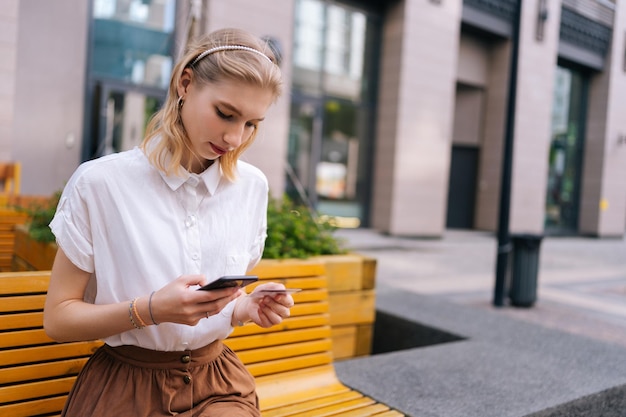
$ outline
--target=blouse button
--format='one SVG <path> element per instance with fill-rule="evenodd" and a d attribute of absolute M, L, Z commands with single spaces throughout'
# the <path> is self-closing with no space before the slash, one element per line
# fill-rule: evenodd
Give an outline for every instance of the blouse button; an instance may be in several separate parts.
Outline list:
<path fill-rule="evenodd" d="M 189 363 L 190 361 L 190 355 L 183 355 L 181 358 L 181 362 L 184 363 Z"/>
<path fill-rule="evenodd" d="M 185 384 L 189 384 L 191 381 L 191 376 L 187 375 L 186 374 L 183 378 L 183 380 Z"/>
<path fill-rule="evenodd" d="M 187 217 L 185 221 L 185 226 L 188 228 L 195 226 L 196 222 L 195 216 L 191 215 Z"/>

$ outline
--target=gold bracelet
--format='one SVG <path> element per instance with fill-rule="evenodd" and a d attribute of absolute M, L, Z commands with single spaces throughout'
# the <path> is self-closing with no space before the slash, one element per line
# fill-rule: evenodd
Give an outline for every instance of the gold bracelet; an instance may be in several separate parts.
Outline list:
<path fill-rule="evenodd" d="M 141 329 L 146 326 L 145 322 L 142 320 L 138 313 L 136 305 L 137 297 L 130 302 L 129 309 L 129 314 L 131 322 L 136 329 Z M 139 322 L 139 324 L 134 320 L 135 316 Z"/>

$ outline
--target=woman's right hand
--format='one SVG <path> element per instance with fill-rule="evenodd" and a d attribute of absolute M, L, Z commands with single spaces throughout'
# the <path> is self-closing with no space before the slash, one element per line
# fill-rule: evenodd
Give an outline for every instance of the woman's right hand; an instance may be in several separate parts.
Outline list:
<path fill-rule="evenodd" d="M 208 281 L 204 275 L 184 275 L 171 282 L 154 293 L 149 307 L 149 296 L 141 297 L 139 308 L 147 314 L 141 314 L 142 317 L 150 317 L 150 306 L 152 312 L 152 316 L 157 323 L 168 322 L 190 325 L 196 325 L 200 320 L 219 313 L 228 303 L 235 299 L 241 294 L 238 287 L 234 287 L 207 291 L 197 291 L 197 286 L 207 285 Z"/>

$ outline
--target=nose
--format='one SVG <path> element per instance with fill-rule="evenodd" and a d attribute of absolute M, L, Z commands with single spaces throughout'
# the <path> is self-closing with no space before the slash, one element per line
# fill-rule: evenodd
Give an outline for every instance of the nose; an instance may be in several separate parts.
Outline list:
<path fill-rule="evenodd" d="M 244 125 L 235 125 L 230 127 L 224 132 L 223 137 L 224 142 L 229 145 L 229 149 L 234 149 L 240 146 L 244 139 L 243 135 L 244 135 Z"/>

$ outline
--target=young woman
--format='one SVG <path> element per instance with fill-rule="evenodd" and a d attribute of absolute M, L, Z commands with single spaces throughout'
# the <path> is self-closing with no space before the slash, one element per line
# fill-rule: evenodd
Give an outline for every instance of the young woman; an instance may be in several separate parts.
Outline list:
<path fill-rule="evenodd" d="M 254 380 L 234 353 L 221 343 L 237 325 L 250 321 L 265 328 L 279 323 L 288 315 L 294 301 L 289 294 L 263 295 L 260 290 L 285 288 L 281 284 L 269 283 L 258 286 L 250 296 L 236 288 L 202 291 L 196 289 L 224 275 L 244 274 L 260 260 L 264 248 L 268 186 L 263 173 L 238 158 L 250 146 L 267 111 L 281 92 L 281 73 L 271 49 L 262 40 L 238 29 L 216 31 L 188 50 L 173 70 L 167 101 L 149 124 L 142 147 L 83 163 L 67 183 L 51 225 L 59 248 L 54 264 L 44 312 L 44 326 L 50 337 L 59 341 L 102 339 L 107 343 L 93 355 L 77 379 L 63 411 L 63 416 L 212 416 L 259 416 Z"/>

